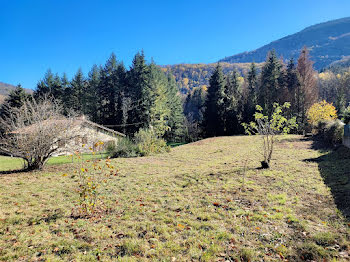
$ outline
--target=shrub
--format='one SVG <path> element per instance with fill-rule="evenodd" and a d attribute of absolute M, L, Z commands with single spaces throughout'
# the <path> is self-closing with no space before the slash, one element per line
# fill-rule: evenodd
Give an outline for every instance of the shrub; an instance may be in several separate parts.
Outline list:
<path fill-rule="evenodd" d="M 318 122 L 324 120 L 328 121 L 337 119 L 337 112 L 335 108 L 332 104 L 328 103 L 324 100 L 323 101 L 316 103 L 311 106 L 307 112 L 308 121 L 312 126 L 316 126 Z"/>
<path fill-rule="evenodd" d="M 338 144 L 342 143 L 342 140 L 344 132 L 344 127 L 341 121 L 337 120 L 335 121 L 329 121 L 325 129 L 324 134 L 324 140 L 329 144 Z"/>
<path fill-rule="evenodd" d="M 283 116 L 283 110 L 290 108 L 290 103 L 285 103 L 281 106 L 277 103 L 273 103 L 274 110 L 271 116 L 263 115 L 263 109 L 260 105 L 256 105 L 256 113 L 254 114 L 255 122 L 245 123 L 242 124 L 244 128 L 246 133 L 250 135 L 253 134 L 259 134 L 263 139 L 263 154 L 264 160 L 261 162 L 262 168 L 269 168 L 272 155 L 274 147 L 275 137 L 276 135 L 289 133 L 291 130 L 297 127 L 296 121 L 295 117 L 288 119 Z"/>
<path fill-rule="evenodd" d="M 159 153 L 168 152 L 170 149 L 167 145 L 165 140 L 157 137 L 156 133 L 151 129 L 140 129 L 135 135 L 134 139 L 137 146 L 138 153 L 142 156 L 151 155 L 157 153 Z"/>
<path fill-rule="evenodd" d="M 314 128 L 314 134 L 316 135 L 328 144 L 330 145 L 339 144 L 343 141 L 342 140 L 344 132 L 344 126 L 342 122 L 338 120 L 332 121 L 330 121 L 320 120 Z"/>
<path fill-rule="evenodd" d="M 345 124 L 350 124 L 350 106 L 346 108 L 344 112 L 343 117 L 342 119 Z"/>
<path fill-rule="evenodd" d="M 107 152 L 110 157 L 135 157 L 139 155 L 138 152 L 137 145 L 130 139 L 126 137 L 119 139 L 117 145 L 113 145 L 113 147 L 109 148 L 107 148 Z"/>

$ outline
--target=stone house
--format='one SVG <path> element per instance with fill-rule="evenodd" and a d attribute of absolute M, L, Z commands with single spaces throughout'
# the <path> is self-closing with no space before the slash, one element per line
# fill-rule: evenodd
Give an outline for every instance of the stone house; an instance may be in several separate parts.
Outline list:
<path fill-rule="evenodd" d="M 70 139 L 61 139 L 57 146 L 60 148 L 56 155 L 67 155 L 72 153 L 78 151 L 82 153 L 87 153 L 92 151 L 97 152 L 101 152 L 106 150 L 109 145 L 117 145 L 118 141 L 121 137 L 125 137 L 125 135 L 121 133 L 98 124 L 88 120 L 84 116 L 75 119 L 72 123 L 72 125 L 69 130 L 70 134 L 69 135 Z"/>

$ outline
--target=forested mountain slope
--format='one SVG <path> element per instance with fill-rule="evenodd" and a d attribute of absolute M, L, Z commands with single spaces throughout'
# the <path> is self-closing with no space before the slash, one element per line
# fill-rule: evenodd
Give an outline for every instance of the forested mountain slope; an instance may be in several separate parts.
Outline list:
<path fill-rule="evenodd" d="M 221 59 L 220 62 L 238 63 L 257 62 L 264 62 L 267 54 L 270 50 L 275 49 L 277 53 L 287 59 L 294 57 L 297 58 L 303 46 L 307 46 L 310 51 L 311 59 L 315 62 L 314 67 L 318 70 L 328 66 L 332 63 L 343 58 L 350 55 L 350 17 L 349 17 L 318 24 L 308 27 L 301 31 L 272 42 L 262 47 L 255 50 L 238 54 Z"/>

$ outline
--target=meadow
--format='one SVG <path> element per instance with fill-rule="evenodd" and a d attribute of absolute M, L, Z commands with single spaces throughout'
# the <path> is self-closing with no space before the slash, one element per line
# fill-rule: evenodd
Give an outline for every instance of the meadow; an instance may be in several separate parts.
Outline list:
<path fill-rule="evenodd" d="M 80 218 L 72 216 L 72 209 L 78 197 L 75 191 L 77 180 L 74 171 L 79 168 L 76 163 L 56 164 L 52 162 L 41 171 L 0 175 L 0 260 L 41 261 L 201 261 L 318 261 L 326 260 L 349 261 L 349 220 L 345 217 L 350 215 L 348 204 L 350 200 L 349 163 L 350 151 L 343 147 L 332 150 L 320 148 L 313 142 L 300 136 L 289 136 L 281 137 L 276 145 L 270 169 L 259 169 L 261 157 L 258 152 L 259 136 L 242 136 L 211 138 L 173 148 L 170 153 L 146 157 L 112 159 L 112 163 L 118 174 L 109 178 L 104 196 L 111 207 L 111 211 L 98 217 Z M 2 161 L 0 166 L 2 170 L 10 168 Z"/>

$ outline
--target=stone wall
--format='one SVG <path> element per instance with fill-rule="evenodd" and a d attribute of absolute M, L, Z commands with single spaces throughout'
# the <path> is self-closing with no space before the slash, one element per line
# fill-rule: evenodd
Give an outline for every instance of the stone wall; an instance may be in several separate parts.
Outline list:
<path fill-rule="evenodd" d="M 60 149 L 56 155 L 69 155 L 77 151 L 81 153 L 101 152 L 106 150 L 107 146 L 110 144 L 118 145 L 117 144 L 119 136 L 114 134 L 109 133 L 92 126 L 88 125 L 81 125 L 73 128 L 70 132 L 73 132 L 74 138 L 70 140 L 66 140 L 59 145 Z M 102 144 L 98 142 L 104 142 Z"/>

